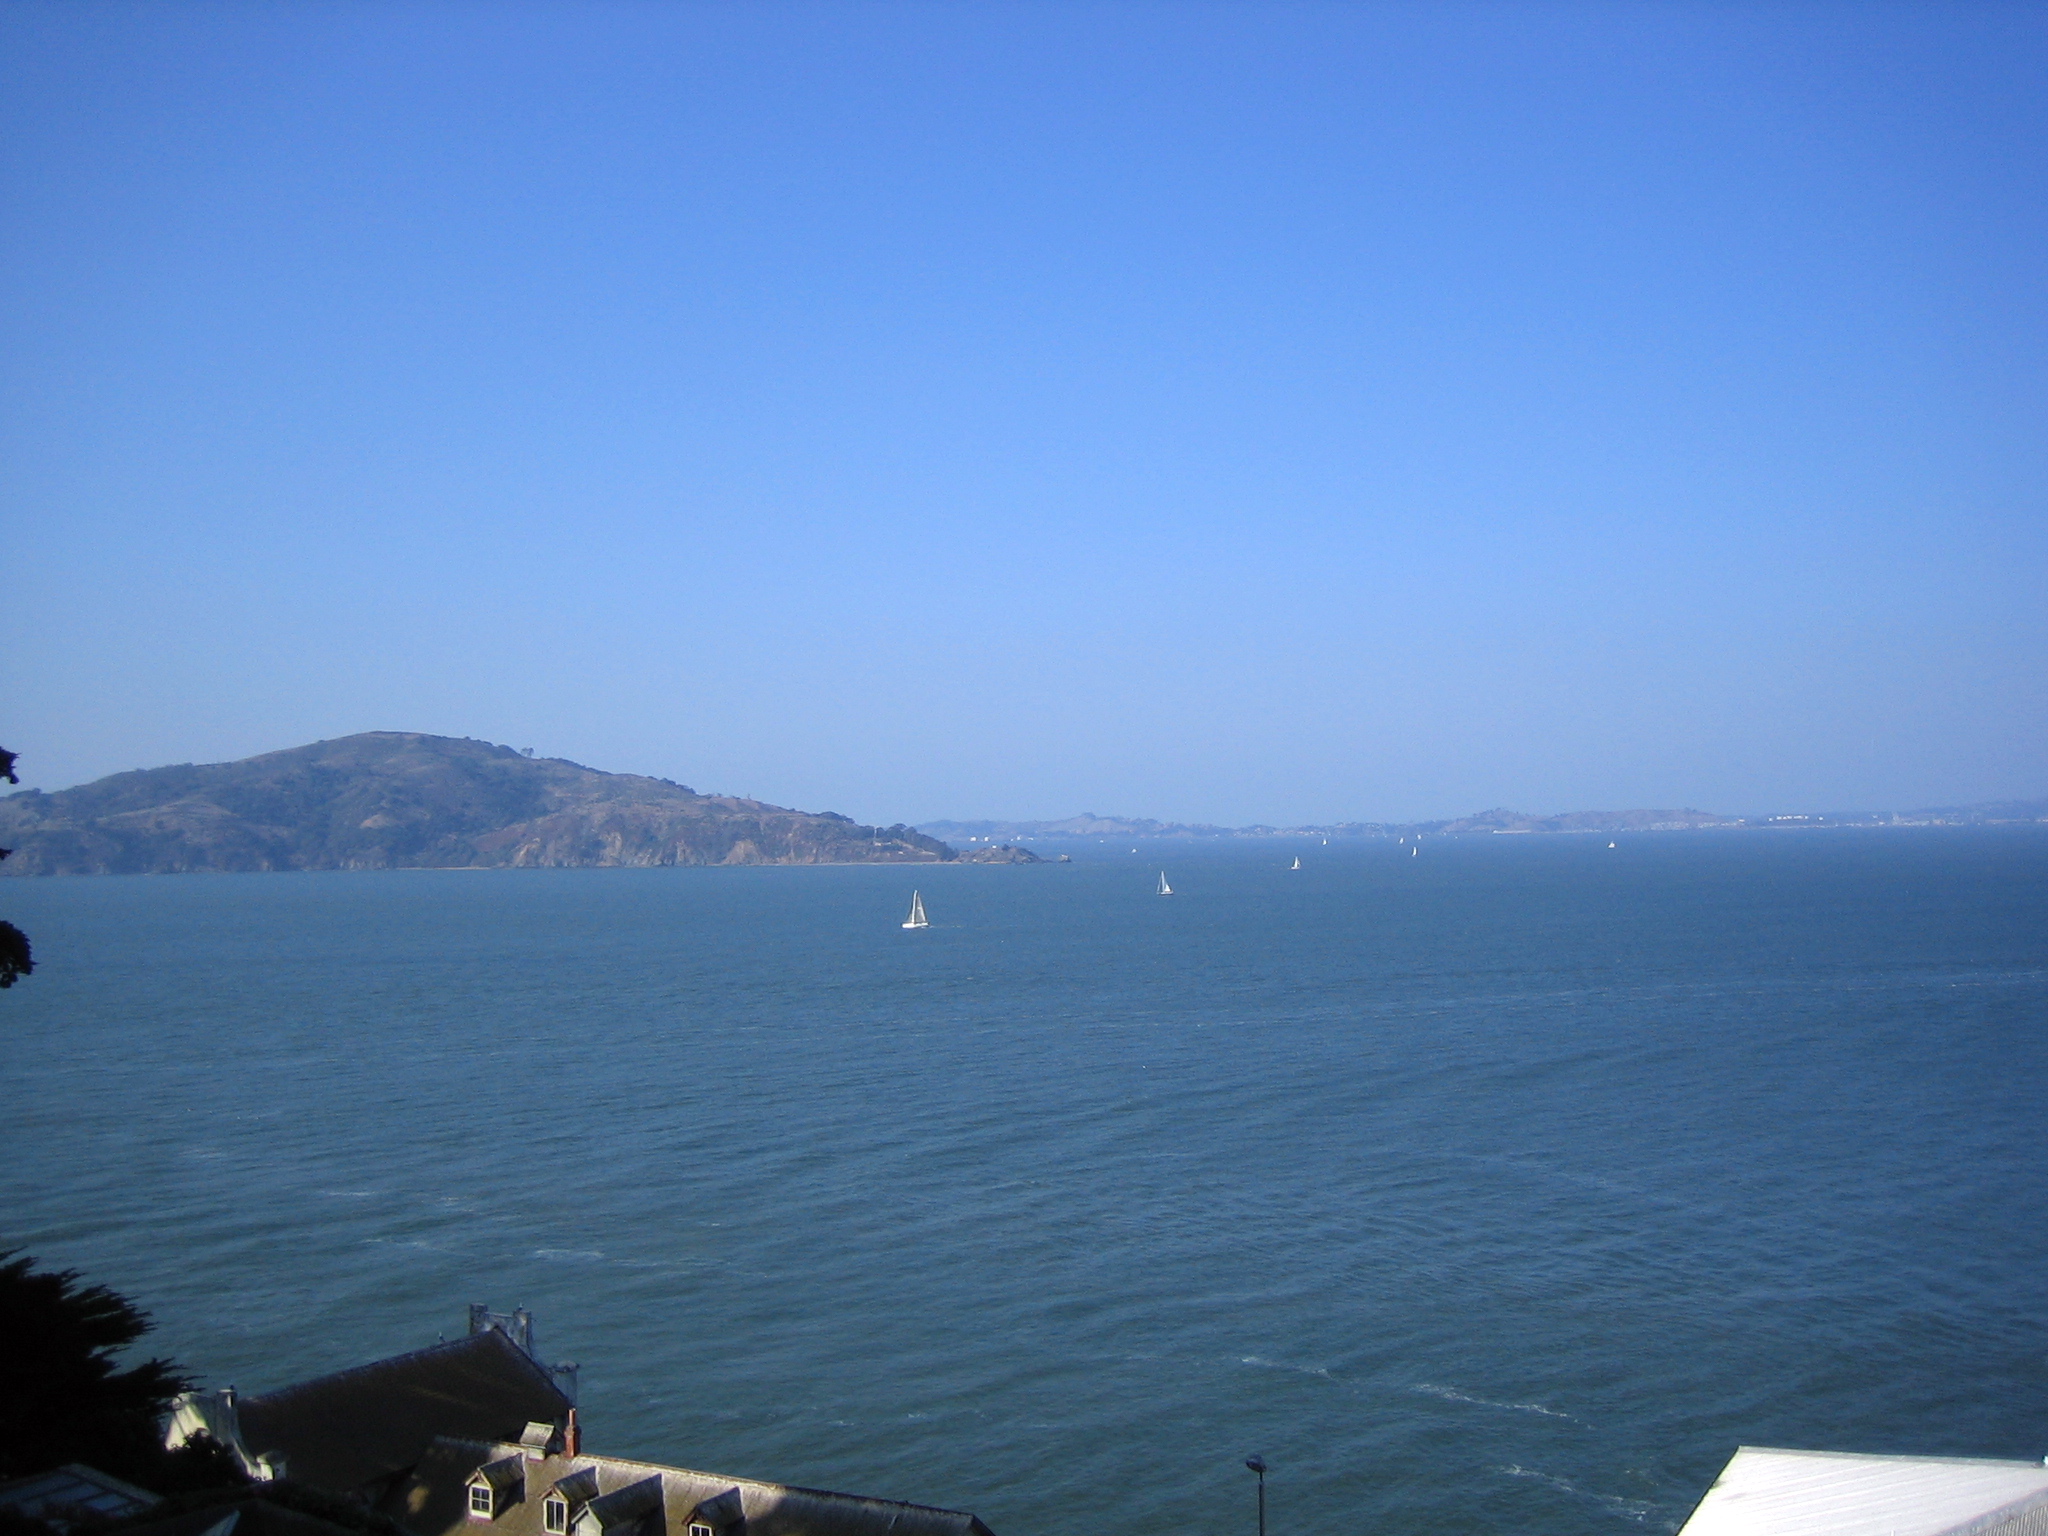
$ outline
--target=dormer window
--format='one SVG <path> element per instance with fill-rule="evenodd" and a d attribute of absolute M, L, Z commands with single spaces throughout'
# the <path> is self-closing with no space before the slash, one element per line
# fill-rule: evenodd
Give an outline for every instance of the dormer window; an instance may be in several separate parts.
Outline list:
<path fill-rule="evenodd" d="M 688 1536 L 745 1536 L 746 1520 L 742 1497 L 739 1488 L 733 1487 L 714 1497 L 702 1501 L 690 1512 L 687 1523 Z"/>
<path fill-rule="evenodd" d="M 572 1530 L 581 1531 L 583 1523 L 579 1517 L 581 1511 L 600 1495 L 596 1469 L 587 1467 L 561 1478 L 547 1492 L 542 1501 L 543 1528 L 547 1536 L 567 1536 Z"/>
<path fill-rule="evenodd" d="M 521 1456 L 504 1457 L 480 1467 L 467 1479 L 469 1519 L 493 1521 L 508 1509 L 519 1502 L 523 1495 L 524 1462 Z"/>

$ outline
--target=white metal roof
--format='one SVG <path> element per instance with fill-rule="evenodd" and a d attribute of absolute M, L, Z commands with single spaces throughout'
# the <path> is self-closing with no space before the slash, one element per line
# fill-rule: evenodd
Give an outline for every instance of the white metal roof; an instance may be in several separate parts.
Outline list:
<path fill-rule="evenodd" d="M 1740 1447 L 1682 1529 L 1679 1536 L 1966 1536 L 1997 1531 L 2002 1536 L 2032 1536 L 2037 1529 L 2048 1533 L 2048 1467 L 2039 1462 L 1862 1454 Z"/>

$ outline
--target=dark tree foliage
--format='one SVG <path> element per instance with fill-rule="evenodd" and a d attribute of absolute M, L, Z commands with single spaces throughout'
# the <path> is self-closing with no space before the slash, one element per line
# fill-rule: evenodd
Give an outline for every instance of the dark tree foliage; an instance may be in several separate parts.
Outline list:
<path fill-rule="evenodd" d="M 0 921 L 0 990 L 11 987 L 19 977 L 33 972 L 33 961 L 28 936 L 11 923 Z M 19 782 L 14 770 L 17 754 L 0 747 L 0 776 L 13 785 Z M 4 860 L 12 850 L 0 848 L 0 860 Z"/>
<path fill-rule="evenodd" d="M 20 976 L 33 972 L 33 961 L 29 939 L 25 933 L 11 923 L 0 921 L 0 989 L 11 987 Z"/>
<path fill-rule="evenodd" d="M 201 1434 L 174 1450 L 165 1450 L 159 1445 L 157 1467 L 149 1475 L 144 1484 L 153 1491 L 167 1495 L 248 1486 L 251 1480 L 232 1451 L 209 1436 Z"/>
<path fill-rule="evenodd" d="M 156 1492 L 246 1481 L 232 1455 L 215 1445 L 172 1452 L 163 1448 L 160 1424 L 173 1397 L 192 1383 L 169 1361 L 153 1358 L 124 1370 L 118 1368 L 117 1352 L 139 1340 L 153 1325 L 145 1313 L 104 1286 L 83 1284 L 76 1271 L 38 1271 L 30 1256 L 0 1252 L 0 1331 L 19 1390 L 0 1394 L 0 1481 L 79 1461 Z"/>

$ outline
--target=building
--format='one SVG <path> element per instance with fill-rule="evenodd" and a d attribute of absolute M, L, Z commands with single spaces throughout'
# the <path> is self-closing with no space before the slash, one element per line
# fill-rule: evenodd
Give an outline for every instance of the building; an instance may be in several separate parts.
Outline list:
<path fill-rule="evenodd" d="M 184 1394 L 176 1403 L 165 1438 L 173 1448 L 203 1432 L 228 1447 L 253 1477 L 327 1490 L 417 1536 L 993 1536 L 972 1513 L 797 1487 L 583 1453 L 575 1403 L 576 1366 L 544 1366 L 534 1355 L 532 1317 L 472 1306 L 469 1336 L 269 1393 L 240 1397 L 233 1388 Z M 243 1502 L 233 1528 L 201 1527 L 186 1516 L 159 1536 L 317 1536 L 296 1512 Z"/>
<path fill-rule="evenodd" d="M 2044 1462 L 1848 1453 L 1740 1447 L 1697 1506 L 1678 1536 L 2048 1536 L 2048 1466 Z"/>
<path fill-rule="evenodd" d="M 416 1536 L 993 1536 L 986 1525 L 971 1513 L 764 1482 L 630 1460 L 582 1454 L 572 1426 L 536 1423 L 511 1440 L 439 1439 L 379 1508 Z"/>
<path fill-rule="evenodd" d="M 146 1517 L 122 1523 L 121 1536 L 405 1536 L 404 1532 L 387 1519 L 349 1500 L 280 1479 L 237 1488 L 218 1488 L 170 1497 Z"/>
<path fill-rule="evenodd" d="M 136 1516 L 161 1502 L 157 1495 L 87 1466 L 73 1463 L 0 1484 L 0 1506 L 64 1531 L 75 1525 L 95 1525 Z"/>
<path fill-rule="evenodd" d="M 574 1407 L 575 1366 L 545 1367 L 532 1354 L 532 1318 L 522 1311 L 507 1315 L 472 1306 L 468 1336 L 259 1395 L 239 1395 L 234 1388 L 183 1394 L 174 1404 L 165 1439 L 173 1448 L 204 1432 L 233 1452 L 249 1475 L 260 1480 L 289 1478 L 375 1505 L 415 1465 L 438 1435 L 514 1439 L 529 1421 L 565 1422 Z"/>

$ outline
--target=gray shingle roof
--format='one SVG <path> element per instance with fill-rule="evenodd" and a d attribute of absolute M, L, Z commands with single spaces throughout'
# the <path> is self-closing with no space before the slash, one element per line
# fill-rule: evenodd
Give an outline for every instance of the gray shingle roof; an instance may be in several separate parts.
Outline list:
<path fill-rule="evenodd" d="M 458 1435 L 513 1442 L 501 1454 L 519 1454 L 517 1439 L 529 1422 L 564 1421 L 571 1405 L 546 1371 L 499 1330 L 489 1330 L 268 1393 L 241 1397 L 236 1408 L 242 1442 L 252 1454 L 282 1453 L 287 1477 L 338 1492 L 378 1497 L 389 1480 L 413 1465 L 438 1435 Z"/>
<path fill-rule="evenodd" d="M 651 1536 L 658 1532 L 664 1522 L 664 1479 L 656 1474 L 604 1493 L 590 1501 L 576 1517 L 571 1529 L 573 1536 L 610 1536 L 619 1532 L 646 1532 Z"/>
<path fill-rule="evenodd" d="M 716 1531 L 722 1531 L 745 1520 L 744 1495 L 735 1487 L 703 1501 L 686 1516 L 689 1522 L 709 1525 Z"/>
<path fill-rule="evenodd" d="M 556 1476 L 550 1490 L 561 1497 L 570 1507 L 572 1513 L 599 1495 L 599 1480 L 595 1466 L 585 1466 L 580 1470 Z"/>

